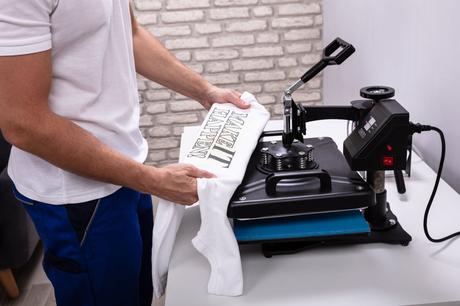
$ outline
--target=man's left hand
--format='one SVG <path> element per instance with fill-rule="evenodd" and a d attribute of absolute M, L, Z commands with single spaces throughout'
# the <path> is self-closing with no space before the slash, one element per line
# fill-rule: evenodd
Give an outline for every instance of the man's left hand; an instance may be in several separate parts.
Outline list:
<path fill-rule="evenodd" d="M 211 85 L 205 93 L 203 98 L 200 102 L 205 108 L 209 110 L 214 103 L 230 103 L 240 108 L 245 109 L 249 108 L 250 104 L 240 99 L 241 95 L 242 94 L 235 90 L 221 88 Z"/>

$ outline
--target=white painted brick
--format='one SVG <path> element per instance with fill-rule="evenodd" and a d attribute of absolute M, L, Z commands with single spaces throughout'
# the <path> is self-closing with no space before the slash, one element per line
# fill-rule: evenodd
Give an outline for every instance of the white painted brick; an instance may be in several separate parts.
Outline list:
<path fill-rule="evenodd" d="M 195 56 L 196 60 L 201 61 L 219 60 L 228 59 L 233 59 L 238 57 L 238 51 L 234 50 L 227 49 L 224 49 L 220 50 L 211 50 L 197 51 L 195 52 Z"/>
<path fill-rule="evenodd" d="M 276 104 L 272 106 L 272 111 L 274 114 L 275 115 L 282 115 L 284 112 L 284 108 L 282 104 L 280 103 L 281 104 Z"/>
<path fill-rule="evenodd" d="M 204 65 L 202 64 L 188 64 L 187 66 L 192 70 L 199 74 L 203 73 L 204 71 Z"/>
<path fill-rule="evenodd" d="M 179 141 L 170 137 L 166 137 L 168 138 L 156 138 L 150 139 L 148 140 L 149 148 L 153 150 L 164 149 L 176 148 L 179 144 Z"/>
<path fill-rule="evenodd" d="M 142 79 L 141 81 L 141 79 L 137 79 L 137 86 L 138 90 L 143 91 L 147 89 L 148 88 L 146 84 L 146 81 Z"/>
<path fill-rule="evenodd" d="M 191 30 L 190 26 L 186 25 L 182 25 L 184 26 L 171 26 L 163 27 L 153 26 L 148 28 L 150 32 L 152 32 L 156 37 L 171 36 L 178 36 L 187 35 L 191 34 Z"/>
<path fill-rule="evenodd" d="M 323 16 L 321 15 L 317 15 L 316 17 L 315 15 L 314 22 L 315 20 L 315 25 L 322 25 L 323 23 Z"/>
<path fill-rule="evenodd" d="M 147 138 L 151 136 L 148 133 L 148 128 L 142 127 L 140 127 L 140 131 L 143 138 Z"/>
<path fill-rule="evenodd" d="M 317 51 L 322 51 L 324 47 L 322 42 L 317 42 L 315 43 L 314 44 L 314 49 Z"/>
<path fill-rule="evenodd" d="M 177 93 L 175 93 L 174 96 L 174 100 L 181 100 L 190 99 L 190 98 L 181 94 Z"/>
<path fill-rule="evenodd" d="M 227 35 L 218 37 L 213 39 L 212 42 L 212 46 L 215 47 L 233 46 L 246 45 L 253 44 L 255 41 L 254 37 L 251 33 L 247 35 Z"/>
<path fill-rule="evenodd" d="M 264 4 L 271 4 L 282 3 L 293 2 L 293 0 L 261 0 L 261 3 Z M 301 1 L 305 1 L 307 0 L 303 0 Z"/>
<path fill-rule="evenodd" d="M 150 153 L 149 154 L 149 161 L 153 162 L 157 162 L 166 159 L 166 151 L 162 150 L 155 150 Z"/>
<path fill-rule="evenodd" d="M 233 73 L 224 73 L 226 74 L 210 75 L 205 77 L 210 83 L 215 85 L 228 84 L 232 84 L 239 83 L 239 74 Z"/>
<path fill-rule="evenodd" d="M 141 116 L 140 117 L 140 127 L 144 127 L 153 125 L 153 119 L 151 115 L 146 114 Z"/>
<path fill-rule="evenodd" d="M 172 53 L 176 56 L 177 60 L 178 59 L 183 62 L 190 61 L 191 59 L 191 52 L 187 51 L 177 51 Z"/>
<path fill-rule="evenodd" d="M 273 11 L 272 7 L 268 6 L 258 6 L 254 8 L 253 7 L 253 12 L 256 17 L 271 16 L 273 15 Z"/>
<path fill-rule="evenodd" d="M 149 89 L 166 89 L 161 85 L 159 84 L 149 80 L 148 79 L 147 84 Z"/>
<path fill-rule="evenodd" d="M 284 35 L 284 39 L 287 40 L 298 40 L 315 39 L 319 39 L 321 35 L 320 30 L 315 28 L 313 29 L 301 29 L 291 30 L 285 33 Z"/>
<path fill-rule="evenodd" d="M 162 5 L 161 1 L 157 0 L 134 0 L 135 8 L 140 11 L 155 10 L 160 10 L 162 6 Z"/>
<path fill-rule="evenodd" d="M 280 16 L 287 15 L 305 15 L 309 14 L 320 13 L 321 9 L 319 3 L 313 3 L 315 2 L 311 3 L 305 3 L 307 4 L 296 3 L 288 4 L 279 6 L 279 14 Z"/>
<path fill-rule="evenodd" d="M 212 73 L 228 71 L 229 69 L 229 63 L 227 62 L 212 62 L 210 63 L 206 63 L 205 68 L 206 71 Z"/>
<path fill-rule="evenodd" d="M 267 81 L 278 80 L 282 80 L 286 78 L 286 75 L 284 71 L 264 71 L 262 72 L 250 72 L 245 74 L 244 77 L 245 81 Z"/>
<path fill-rule="evenodd" d="M 205 8 L 210 7 L 210 0 L 192 0 L 194 1 L 186 0 L 168 0 L 167 3 L 166 7 L 168 10 L 183 9 L 201 8 Z"/>
<path fill-rule="evenodd" d="M 310 43 L 293 43 L 295 44 L 290 44 L 286 46 L 286 51 L 289 53 L 306 53 L 311 52 L 312 48 L 312 44 Z"/>
<path fill-rule="evenodd" d="M 288 72 L 288 78 L 293 79 L 298 79 L 310 68 L 309 66 L 301 65 L 292 69 Z"/>
<path fill-rule="evenodd" d="M 321 78 L 317 77 L 311 80 L 307 83 L 308 88 L 315 89 L 319 89 L 321 86 L 322 82 Z"/>
<path fill-rule="evenodd" d="M 278 56 L 283 55 L 283 50 L 281 46 L 275 46 L 273 47 L 264 47 L 244 48 L 242 50 L 242 57 L 257 57 L 274 56 Z"/>
<path fill-rule="evenodd" d="M 152 137 L 166 137 L 171 135 L 171 127 L 167 126 L 157 126 L 152 128 L 151 127 L 148 131 L 148 134 Z"/>
<path fill-rule="evenodd" d="M 187 11 L 183 11 L 165 12 L 161 13 L 161 18 L 164 23 L 172 23 L 187 22 L 203 20 L 204 18 L 204 12 L 200 10 L 191 10 Z"/>
<path fill-rule="evenodd" d="M 307 54 L 301 58 L 301 63 L 305 65 L 309 65 L 317 63 L 320 59 L 322 57 L 318 54 Z"/>
<path fill-rule="evenodd" d="M 258 84 L 243 82 L 243 83 L 231 85 L 232 86 L 225 86 L 227 87 L 242 93 L 242 92 L 247 91 L 253 94 L 257 94 L 262 92 L 262 86 L 259 84 Z"/>
<path fill-rule="evenodd" d="M 281 67 L 290 67 L 297 66 L 297 59 L 292 57 L 283 57 L 278 60 L 278 65 Z"/>
<path fill-rule="evenodd" d="M 183 132 L 184 128 L 183 126 L 177 126 L 173 127 L 173 135 L 177 136 L 181 136 Z"/>
<path fill-rule="evenodd" d="M 311 26 L 315 23 L 313 17 L 309 16 L 303 16 L 301 17 L 293 17 L 277 18 L 273 19 L 271 23 L 273 28 L 287 28 L 306 27 Z"/>
<path fill-rule="evenodd" d="M 216 9 L 212 9 L 209 11 L 210 17 L 211 19 L 218 20 L 236 18 L 240 18 L 249 17 L 249 8 L 242 7 L 238 7 L 236 8 L 230 8 Z"/>
<path fill-rule="evenodd" d="M 250 32 L 259 30 L 263 30 L 267 29 L 268 26 L 266 21 L 264 20 L 251 20 L 249 21 L 243 21 L 233 22 L 228 24 L 226 30 L 229 32 Z"/>
<path fill-rule="evenodd" d="M 143 25 L 156 24 L 157 22 L 157 16 L 156 14 L 146 13 L 138 13 L 140 14 L 136 14 L 136 19 L 139 23 Z"/>
<path fill-rule="evenodd" d="M 276 98 L 277 97 L 269 95 L 271 96 L 257 96 L 257 98 L 258 102 L 264 105 L 274 104 L 276 102 Z"/>
<path fill-rule="evenodd" d="M 166 104 L 167 103 L 156 102 L 152 102 L 154 103 L 146 103 L 146 112 L 150 114 L 155 114 L 164 113 L 167 111 Z"/>
<path fill-rule="evenodd" d="M 167 151 L 167 154 L 169 159 L 173 159 L 177 160 L 179 157 L 180 153 L 180 149 L 171 149 Z"/>
<path fill-rule="evenodd" d="M 264 83 L 264 92 L 275 93 L 281 95 L 283 91 L 289 87 L 291 84 L 292 86 L 292 81 L 288 80 L 284 81 L 268 82 Z"/>
<path fill-rule="evenodd" d="M 170 39 L 165 41 L 165 47 L 168 49 L 189 49 L 207 47 L 209 46 L 209 44 L 206 37 L 202 37 L 198 38 L 190 38 L 174 39 Z"/>
<path fill-rule="evenodd" d="M 221 24 L 215 23 L 204 23 L 202 24 L 199 23 L 195 24 L 195 29 L 198 34 L 207 34 L 218 33 L 222 31 L 222 27 Z"/>
<path fill-rule="evenodd" d="M 152 90 L 154 91 L 149 91 L 145 93 L 145 96 L 147 100 L 151 101 L 166 100 L 170 99 L 171 95 L 171 92 L 167 90 Z"/>
<path fill-rule="evenodd" d="M 252 5 L 257 4 L 258 0 L 215 0 L 214 3 L 217 6 L 237 6 Z"/>
<path fill-rule="evenodd" d="M 172 112 L 181 112 L 199 110 L 203 110 L 203 106 L 199 103 L 197 101 L 191 100 L 183 100 L 179 101 L 176 101 L 170 102 L 170 108 Z"/>
<path fill-rule="evenodd" d="M 167 159 L 160 162 L 157 162 L 157 166 L 159 167 L 163 167 L 169 165 L 177 163 L 177 160 L 173 160 Z"/>
<path fill-rule="evenodd" d="M 180 124 L 183 123 L 197 123 L 199 119 L 197 114 L 191 113 L 193 114 L 182 114 L 179 116 L 175 114 L 168 114 L 156 116 L 155 120 L 155 124 L 162 125 Z"/>
<path fill-rule="evenodd" d="M 294 93 L 293 97 L 295 98 L 293 99 L 299 102 L 304 102 L 317 101 L 321 99 L 321 94 L 318 92 L 303 92 L 299 93 Z"/>
<path fill-rule="evenodd" d="M 276 33 L 272 33 L 268 32 L 266 33 L 262 33 L 258 34 L 256 39 L 257 43 L 278 43 L 279 41 L 279 35 Z"/>
<path fill-rule="evenodd" d="M 273 59 L 256 59 L 252 60 L 241 60 L 233 61 L 232 64 L 232 68 L 234 71 L 251 70 L 265 69 L 269 69 L 274 67 L 274 63 Z"/>

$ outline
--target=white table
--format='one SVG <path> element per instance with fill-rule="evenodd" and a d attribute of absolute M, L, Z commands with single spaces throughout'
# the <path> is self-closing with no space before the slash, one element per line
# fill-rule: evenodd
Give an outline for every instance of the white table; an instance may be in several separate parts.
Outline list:
<path fill-rule="evenodd" d="M 382 244 L 354 245 L 336 247 L 318 248 L 291 255 L 278 256 L 268 259 L 262 255 L 259 246 L 241 246 L 241 254 L 244 276 L 244 296 L 230 298 L 208 295 L 207 288 L 209 273 L 209 264 L 193 247 L 190 241 L 199 229 L 200 219 L 198 207 L 187 209 L 183 222 L 179 230 L 170 265 L 166 298 L 166 306 L 247 305 L 281 306 L 328 305 L 402 305 L 454 301 L 460 300 L 460 240 L 437 244 L 431 243 L 424 237 L 422 223 L 424 210 L 433 186 L 435 174 L 421 159 L 414 155 L 412 177 L 406 180 L 407 194 L 402 196 L 397 193 L 393 178 L 387 178 L 388 199 L 403 228 L 412 235 L 413 240 L 408 247 Z M 429 226 L 433 235 L 438 237 L 452 232 L 460 228 L 460 196 L 442 180 L 429 220 Z M 309 123 L 307 136 L 311 137 L 322 136 L 330 136 L 341 146 L 346 135 L 346 125 L 344 121 L 331 120 Z M 280 129 L 281 121 L 269 122 L 268 129 Z M 189 145 L 190 137 L 186 137 L 182 137 L 182 145 Z M 183 132 L 185 136 L 194 131 L 192 127 Z"/>

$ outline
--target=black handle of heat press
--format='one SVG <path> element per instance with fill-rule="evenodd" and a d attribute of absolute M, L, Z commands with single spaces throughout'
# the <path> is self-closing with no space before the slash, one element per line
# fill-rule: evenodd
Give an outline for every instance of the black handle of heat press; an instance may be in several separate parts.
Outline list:
<path fill-rule="evenodd" d="M 323 60 L 327 61 L 329 65 L 339 65 L 355 52 L 355 49 L 353 45 L 349 43 L 338 37 L 327 46 L 323 51 Z M 336 55 L 332 56 L 339 48 L 343 49 Z"/>
<path fill-rule="evenodd" d="M 278 184 L 281 180 L 288 179 L 297 179 L 313 177 L 320 179 L 320 187 L 321 191 L 327 192 L 331 190 L 331 178 L 329 174 L 324 170 L 310 170 L 312 171 L 293 172 L 295 171 L 290 172 L 286 172 L 272 173 L 266 177 L 266 193 L 271 196 L 276 195 L 276 188 Z"/>
<path fill-rule="evenodd" d="M 352 44 L 349 43 L 340 38 L 337 38 L 324 48 L 321 60 L 305 73 L 301 78 L 304 84 L 314 77 L 323 70 L 326 66 L 331 65 L 339 65 L 355 52 L 355 49 Z M 338 54 L 334 55 L 333 54 L 342 47 L 342 50 Z"/>
<path fill-rule="evenodd" d="M 403 175 L 402 170 L 394 170 L 395 180 L 398 192 L 398 193 L 403 194 L 406 192 L 405 182 L 404 179 Z"/>

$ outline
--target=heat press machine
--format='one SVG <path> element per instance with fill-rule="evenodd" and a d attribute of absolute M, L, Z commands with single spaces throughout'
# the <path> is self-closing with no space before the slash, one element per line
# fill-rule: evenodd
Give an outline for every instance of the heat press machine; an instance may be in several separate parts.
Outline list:
<path fill-rule="evenodd" d="M 304 106 L 294 101 L 292 94 L 328 66 L 339 65 L 355 52 L 355 47 L 338 37 L 324 49 L 321 60 L 304 74 L 299 80 L 285 91 L 283 97 L 284 112 L 283 116 L 284 126 L 283 131 L 271 131 L 263 133 L 251 158 L 242 183 L 235 192 L 228 206 L 227 216 L 233 220 L 235 236 L 239 244 L 257 243 L 262 245 L 263 254 L 268 258 L 274 255 L 292 253 L 320 245 L 379 242 L 407 246 L 412 237 L 404 230 L 391 210 L 386 198 L 385 171 L 394 171 L 399 193 L 405 192 L 402 170 L 410 173 L 411 141 L 409 114 L 400 103 L 393 99 L 395 92 L 391 87 L 372 86 L 361 89 L 360 94 L 363 99 L 354 101 L 348 106 Z M 344 142 L 342 152 L 330 137 L 313 138 L 304 137 L 307 133 L 306 122 L 325 119 L 341 119 L 353 122 L 353 129 Z"/>

